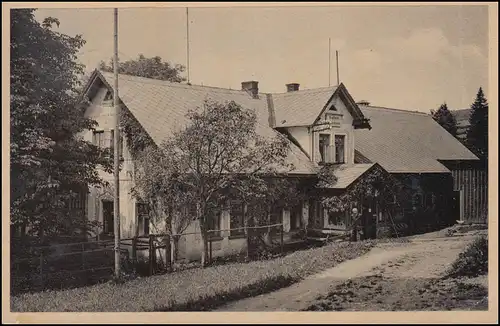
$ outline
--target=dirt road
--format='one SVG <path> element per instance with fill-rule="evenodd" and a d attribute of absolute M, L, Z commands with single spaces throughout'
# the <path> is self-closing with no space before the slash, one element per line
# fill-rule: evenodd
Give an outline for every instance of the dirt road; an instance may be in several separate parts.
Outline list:
<path fill-rule="evenodd" d="M 367 254 L 356 259 L 345 262 L 333 268 L 312 276 L 292 286 L 267 294 L 234 302 L 220 308 L 216 311 L 289 311 L 312 310 L 390 310 L 396 308 L 413 310 L 401 304 L 400 299 L 406 293 L 413 293 L 412 290 L 420 291 L 421 287 L 415 287 L 416 282 L 422 284 L 431 290 L 444 292 L 445 285 L 441 284 L 441 290 L 435 290 L 434 280 L 442 275 L 449 266 L 473 239 L 473 235 L 454 237 L 425 236 L 419 237 L 413 237 L 409 243 L 383 243 L 378 245 Z M 324 309 L 314 309 L 318 304 L 318 297 L 327 298 Z M 332 301 L 332 291 L 335 297 Z"/>

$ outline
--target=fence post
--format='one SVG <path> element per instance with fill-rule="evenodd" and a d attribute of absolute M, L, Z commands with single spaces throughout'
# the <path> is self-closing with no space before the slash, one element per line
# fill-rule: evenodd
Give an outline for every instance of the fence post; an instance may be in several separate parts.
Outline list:
<path fill-rule="evenodd" d="M 137 240 L 138 240 L 137 236 L 134 236 L 132 242 L 132 265 L 133 263 L 134 272 L 137 272 Z"/>
<path fill-rule="evenodd" d="M 209 264 L 212 264 L 212 238 L 213 237 L 209 236 L 209 251 L 210 249 L 209 254 Z"/>
<path fill-rule="evenodd" d="M 280 228 L 280 245 L 281 253 L 283 253 L 284 241 L 284 228 L 283 223 L 281 223 Z"/>
<path fill-rule="evenodd" d="M 149 274 L 152 275 L 153 275 L 153 266 L 154 262 L 153 259 L 154 254 L 153 247 L 153 236 L 151 235 L 149 235 Z"/>

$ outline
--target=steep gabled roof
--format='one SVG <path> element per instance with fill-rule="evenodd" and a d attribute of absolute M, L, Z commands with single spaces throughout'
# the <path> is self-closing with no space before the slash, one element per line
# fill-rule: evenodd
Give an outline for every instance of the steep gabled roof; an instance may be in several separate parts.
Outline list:
<path fill-rule="evenodd" d="M 342 82 L 339 86 L 328 87 L 306 90 L 293 91 L 285 93 L 273 94 L 275 121 L 275 127 L 309 126 L 314 124 L 326 108 L 334 96 L 338 94 L 346 103 L 346 106 L 358 126 L 370 128 L 369 124 L 364 120 L 365 118 L 362 112 L 354 101 Z"/>
<path fill-rule="evenodd" d="M 211 87 L 190 85 L 119 74 L 119 97 L 123 103 L 157 144 L 161 143 L 170 137 L 174 131 L 178 130 L 186 125 L 188 121 L 185 115 L 189 109 L 201 107 L 206 99 L 217 101 L 222 103 L 233 101 L 247 109 L 254 110 L 257 117 L 257 133 L 265 137 L 273 137 L 279 133 L 269 126 L 268 116 L 269 116 L 267 99 L 265 95 L 254 100 L 246 91 L 233 90 Z M 315 174 L 317 170 L 317 165 L 309 160 L 304 152 L 291 142 L 288 163 L 293 164 L 295 168 L 290 174 Z M 109 89 L 113 89 L 113 74 L 95 70 L 86 89 L 89 96 L 98 89 L 100 82 L 105 84 Z"/>
<path fill-rule="evenodd" d="M 450 170 L 437 160 L 478 161 L 477 157 L 461 143 L 437 123 L 429 114 L 417 112 L 369 106 L 359 106 L 369 120 L 373 128 L 369 130 L 355 130 L 355 149 L 370 161 L 379 163 L 383 168 L 392 173 L 444 173 Z"/>

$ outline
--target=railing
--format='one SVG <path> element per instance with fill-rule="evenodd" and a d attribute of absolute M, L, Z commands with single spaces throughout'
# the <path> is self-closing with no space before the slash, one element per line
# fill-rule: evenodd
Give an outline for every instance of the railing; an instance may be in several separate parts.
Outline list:
<path fill-rule="evenodd" d="M 60 288 L 89 285 L 112 278 L 114 269 L 114 239 L 33 247 L 28 247 L 24 254 L 14 252 L 11 261 L 11 287 L 13 293 L 32 291 L 37 291 L 49 288 Z M 174 271 L 173 264 L 181 260 L 175 257 L 172 242 L 173 238 L 167 234 L 152 234 L 137 237 L 121 239 L 120 245 L 123 271 L 127 273 L 135 272 L 140 274 L 147 275 Z M 279 250 L 283 253 L 283 223 L 276 224 L 207 231 L 207 235 L 213 233 L 229 235 L 229 231 L 244 230 L 247 245 L 246 259 L 252 255 L 252 236 L 268 233 L 274 228 L 280 231 L 273 237 L 279 236 Z M 208 263 L 213 263 L 214 243 L 220 241 L 222 237 L 215 239 L 209 236 L 207 240 L 208 248 Z M 198 232 L 190 232 L 173 236 L 178 240 L 184 237 L 202 234 Z"/>

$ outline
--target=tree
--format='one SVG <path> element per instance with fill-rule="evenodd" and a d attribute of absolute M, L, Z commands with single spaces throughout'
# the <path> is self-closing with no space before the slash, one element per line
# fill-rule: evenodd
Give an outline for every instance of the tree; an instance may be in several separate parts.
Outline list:
<path fill-rule="evenodd" d="M 157 56 L 148 58 L 141 54 L 140 54 L 137 59 L 120 62 L 118 72 L 121 74 L 131 75 L 135 76 L 169 81 L 174 82 L 181 82 L 185 81 L 185 78 L 179 75 L 185 70 L 185 67 L 179 64 L 173 65 L 167 62 L 162 62 L 161 57 Z M 110 64 L 106 64 L 103 60 L 99 63 L 99 69 L 109 72 L 113 72 L 113 60 L 110 60 Z"/>
<path fill-rule="evenodd" d="M 441 105 L 437 111 L 431 110 L 431 114 L 434 120 L 437 122 L 445 129 L 451 134 L 455 137 L 456 137 L 457 133 L 457 125 L 456 120 L 452 113 L 449 110 L 446 103 L 445 103 Z"/>
<path fill-rule="evenodd" d="M 207 264 L 208 250 L 207 244 L 210 228 L 210 216 L 224 203 L 235 197 L 244 198 L 248 201 L 254 201 L 266 195 L 270 197 L 270 190 L 277 188 L 268 180 L 273 180 L 279 175 L 285 174 L 293 168 L 286 161 L 290 142 L 282 135 L 277 132 L 273 138 L 262 137 L 257 132 L 257 120 L 254 112 L 243 108 L 235 102 L 221 103 L 206 100 L 203 107 L 187 111 L 188 124 L 159 146 L 155 156 L 136 155 L 139 169 L 143 173 L 137 173 L 136 178 L 138 192 L 158 203 L 163 207 L 164 215 L 180 210 L 185 203 L 191 203 L 195 208 L 195 219 L 199 221 L 202 237 L 202 254 L 201 259 L 203 267 Z M 138 153 L 143 153 L 150 145 L 149 141 L 140 141 L 130 146 Z M 123 131 L 128 135 L 127 128 Z M 151 164 L 153 156 L 155 163 Z M 167 217 L 168 222 L 173 221 Z"/>
<path fill-rule="evenodd" d="M 89 185 L 101 186 L 103 182 L 96 169 L 101 166 L 108 170 L 112 168 L 110 154 L 81 139 L 77 134 L 95 126 L 95 121 L 85 118 L 83 105 L 78 99 L 79 79 L 83 71 L 83 66 L 76 61 L 78 52 L 85 42 L 80 35 L 73 37 L 53 31 L 52 24 L 59 26 L 58 20 L 52 17 L 46 18 L 41 25 L 34 18 L 34 9 L 11 9 L 11 72 L 10 85 L 11 161 L 11 227 L 27 229 L 42 240 L 44 236 L 54 235 L 62 233 L 71 234 L 88 225 L 83 211 L 74 211 L 69 204 L 80 193 L 86 193 Z"/>
<path fill-rule="evenodd" d="M 470 125 L 467 132 L 467 145 L 481 160 L 488 160 L 488 103 L 481 87 L 480 86 L 475 100 L 471 107 L 471 113 L 469 119 Z"/>

